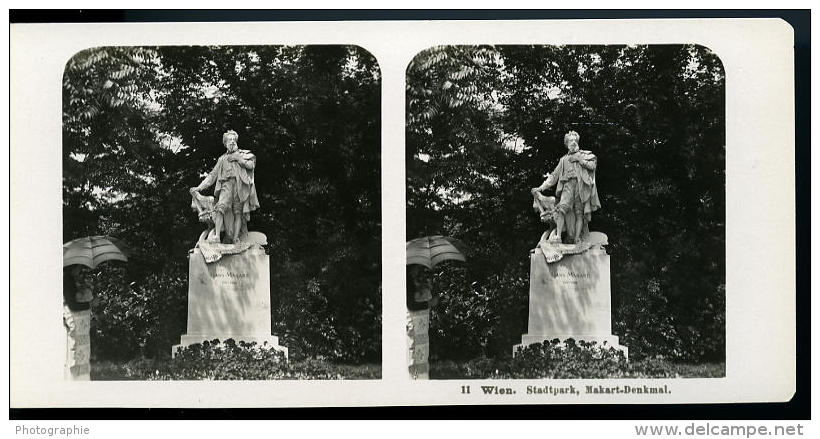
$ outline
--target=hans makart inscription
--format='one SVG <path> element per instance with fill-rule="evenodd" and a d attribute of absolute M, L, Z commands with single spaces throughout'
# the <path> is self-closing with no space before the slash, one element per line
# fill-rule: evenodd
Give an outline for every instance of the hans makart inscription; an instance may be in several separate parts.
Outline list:
<path fill-rule="evenodd" d="M 573 271 L 564 267 L 558 267 L 553 273 L 553 277 L 562 283 L 571 283 L 586 282 L 591 280 L 591 274 L 583 272 Z"/>
<path fill-rule="evenodd" d="M 246 272 L 233 271 L 225 267 L 215 266 L 209 266 L 209 273 L 214 280 L 220 284 L 225 285 L 232 285 L 249 282 L 250 274 Z"/>

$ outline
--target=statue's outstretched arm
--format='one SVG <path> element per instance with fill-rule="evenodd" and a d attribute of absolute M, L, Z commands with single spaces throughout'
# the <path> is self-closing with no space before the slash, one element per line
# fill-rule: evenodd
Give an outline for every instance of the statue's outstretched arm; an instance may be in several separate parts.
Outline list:
<path fill-rule="evenodd" d="M 562 163 L 560 160 L 552 174 L 547 174 L 547 177 L 543 183 L 538 187 L 534 189 L 540 192 L 549 188 L 556 185 L 558 179 L 561 174 Z"/>
<path fill-rule="evenodd" d="M 219 165 L 218 163 L 214 168 L 197 187 L 191 189 L 191 192 L 198 192 L 207 188 L 211 186 L 215 183 L 217 176 L 216 170 Z"/>

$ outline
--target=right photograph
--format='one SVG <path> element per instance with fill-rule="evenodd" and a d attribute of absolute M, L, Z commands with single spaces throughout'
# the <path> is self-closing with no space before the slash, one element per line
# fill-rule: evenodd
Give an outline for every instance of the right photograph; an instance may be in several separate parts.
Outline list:
<path fill-rule="evenodd" d="M 668 45 L 568 45 L 436 46 L 417 54 L 406 71 L 406 170 L 407 364 L 411 379 L 656 378 L 716 378 L 725 376 L 725 141 L 725 73 L 719 57 L 708 48 L 697 44 Z"/>

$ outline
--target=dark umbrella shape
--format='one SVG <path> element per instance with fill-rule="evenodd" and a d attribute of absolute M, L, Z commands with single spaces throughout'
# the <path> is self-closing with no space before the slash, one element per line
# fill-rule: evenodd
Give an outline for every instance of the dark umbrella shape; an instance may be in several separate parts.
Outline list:
<path fill-rule="evenodd" d="M 92 269 L 96 268 L 100 263 L 113 260 L 127 262 L 127 257 L 123 251 L 123 245 L 121 241 L 115 238 L 106 236 L 89 236 L 87 237 L 78 238 L 63 244 L 63 253 L 64 267 L 76 264 L 80 265 L 84 265 Z"/>
<path fill-rule="evenodd" d="M 464 248 L 463 244 L 457 239 L 435 235 L 414 239 L 406 243 L 406 265 L 417 264 L 422 265 L 431 269 L 437 264 L 447 260 L 455 260 L 465 262 L 466 258 L 464 254 L 459 248 Z"/>

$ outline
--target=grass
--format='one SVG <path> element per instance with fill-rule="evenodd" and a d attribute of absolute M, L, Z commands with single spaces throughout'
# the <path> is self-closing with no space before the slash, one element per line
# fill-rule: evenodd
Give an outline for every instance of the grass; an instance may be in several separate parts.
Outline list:
<path fill-rule="evenodd" d="M 168 372 L 174 370 L 173 360 L 169 358 L 161 359 L 137 359 L 126 361 L 91 361 L 91 379 L 98 381 L 158 380 L 187 379 L 203 379 L 196 376 L 186 376 L 184 372 L 172 374 Z M 282 375 L 279 379 L 289 380 L 298 379 L 381 379 L 381 366 L 377 364 L 365 364 L 359 365 L 331 363 L 323 360 L 310 359 L 308 360 L 290 360 L 284 368 L 284 373 L 280 370 L 275 371 Z M 259 376 L 258 371 L 254 371 L 254 376 Z"/>
<path fill-rule="evenodd" d="M 607 378 L 721 378 L 725 376 L 725 362 L 695 364 L 677 363 L 666 360 L 653 358 L 627 362 L 607 363 L 604 367 L 597 364 L 577 364 L 557 363 L 543 367 L 523 368 L 514 366 L 511 359 L 498 359 L 481 358 L 464 361 L 430 361 L 430 379 L 478 379 L 487 378 L 500 379 L 515 378 L 519 379 L 534 378 L 560 379 Z"/>

